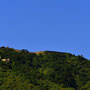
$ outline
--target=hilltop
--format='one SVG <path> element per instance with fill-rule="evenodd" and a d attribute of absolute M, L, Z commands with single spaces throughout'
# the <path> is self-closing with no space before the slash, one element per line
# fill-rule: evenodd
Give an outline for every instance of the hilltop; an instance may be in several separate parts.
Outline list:
<path fill-rule="evenodd" d="M 80 55 L 76 56 L 71 54 L 71 53 L 58 52 L 52 51 L 47 51 L 33 52 L 29 52 L 29 51 L 24 49 L 20 50 L 15 49 L 7 47 L 0 47 L 0 58 L 1 56 L 0 63 L 0 90 L 90 90 L 90 60 L 88 60 L 82 56 Z M 10 60 L 8 62 L 4 61 L 6 60 Z"/>

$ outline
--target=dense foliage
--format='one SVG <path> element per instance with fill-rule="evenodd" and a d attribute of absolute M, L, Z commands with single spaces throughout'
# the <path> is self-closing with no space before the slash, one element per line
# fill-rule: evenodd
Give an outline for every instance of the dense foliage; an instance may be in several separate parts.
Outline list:
<path fill-rule="evenodd" d="M 86 59 L 82 56 L 77 56 L 67 53 L 56 52 L 50 51 L 45 51 L 41 53 L 37 54 L 38 53 L 31 53 L 27 51 L 29 50 L 24 50 L 24 49 L 20 51 L 21 50 L 15 50 L 12 48 L 5 47 L 1 47 L 0 50 L 0 54 L 1 58 L 0 63 L 0 90 L 90 90 L 90 61 Z M 2 61 L 2 59 L 6 59 L 4 58 L 8 58 L 11 60 L 8 62 Z"/>

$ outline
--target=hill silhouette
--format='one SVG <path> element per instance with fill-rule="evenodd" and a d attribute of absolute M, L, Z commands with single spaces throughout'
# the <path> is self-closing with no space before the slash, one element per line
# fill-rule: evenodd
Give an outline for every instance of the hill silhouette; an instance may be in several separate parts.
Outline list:
<path fill-rule="evenodd" d="M 78 55 L 78 56 L 73 55 L 69 53 L 58 52 L 52 51 L 46 51 L 34 52 L 30 52 L 27 50 L 21 49 L 23 50 L 19 50 L 7 47 L 0 47 L 0 90 L 90 90 L 90 60 L 88 60 L 82 56 Z M 9 60 L 8 62 L 4 60 Z"/>

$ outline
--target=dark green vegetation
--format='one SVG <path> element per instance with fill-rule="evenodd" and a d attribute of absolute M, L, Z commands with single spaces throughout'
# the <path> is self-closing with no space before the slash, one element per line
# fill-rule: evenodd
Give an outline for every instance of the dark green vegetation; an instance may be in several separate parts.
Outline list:
<path fill-rule="evenodd" d="M 26 50 L 20 50 L 22 51 L 15 50 L 11 48 L 5 47 L 1 47 L 0 50 L 0 54 L 1 58 L 0 63 L 0 90 L 90 90 L 90 61 L 81 56 L 77 56 L 67 53 L 56 52 L 48 51 L 43 52 L 39 53 L 31 53 Z M 8 62 L 2 61 L 2 59 L 6 59 L 8 58 L 11 60 Z"/>

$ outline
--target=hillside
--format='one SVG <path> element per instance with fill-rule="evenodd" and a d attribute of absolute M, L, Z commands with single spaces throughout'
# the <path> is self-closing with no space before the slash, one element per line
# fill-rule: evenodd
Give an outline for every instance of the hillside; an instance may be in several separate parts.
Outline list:
<path fill-rule="evenodd" d="M 0 47 L 0 90 L 90 90 L 90 60 L 88 60 L 82 56 L 78 55 L 78 56 L 73 55 L 69 53 L 65 53 L 52 51 L 42 51 L 34 53 L 27 50 L 17 50 L 12 48 L 4 47 Z"/>

